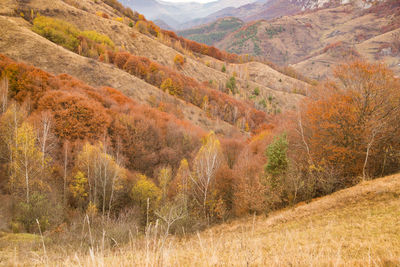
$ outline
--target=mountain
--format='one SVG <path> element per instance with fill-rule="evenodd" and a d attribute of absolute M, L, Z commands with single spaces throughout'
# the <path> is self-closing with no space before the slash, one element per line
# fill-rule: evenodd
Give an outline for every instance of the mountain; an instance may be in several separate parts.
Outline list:
<path fill-rule="evenodd" d="M 260 20 L 248 23 L 241 28 L 227 35 L 220 41 L 213 44 L 221 49 L 240 54 L 249 54 L 261 57 L 280 65 L 291 64 L 299 71 L 314 78 L 325 77 L 329 72 L 330 67 L 349 57 L 362 57 L 372 60 L 379 58 L 384 59 L 395 71 L 399 73 L 397 50 L 392 44 L 397 43 L 395 39 L 400 26 L 400 14 L 399 1 L 387 1 L 377 3 L 362 8 L 356 3 L 316 9 L 294 15 L 281 17 L 269 20 Z"/>
<path fill-rule="evenodd" d="M 185 30 L 203 24 L 207 24 L 212 22 L 218 19 L 226 17 L 235 17 L 246 22 L 262 19 L 269 19 L 280 16 L 294 14 L 301 11 L 301 7 L 295 3 L 292 3 L 292 1 L 280 0 L 270 0 L 266 1 L 259 1 L 251 3 L 238 7 L 229 7 L 215 12 L 205 17 L 200 18 L 189 21 L 185 24 Z"/>
<path fill-rule="evenodd" d="M 175 29 L 185 28 L 186 22 L 198 18 L 205 17 L 212 13 L 225 8 L 232 7 L 237 7 L 257 1 L 255 0 L 219 0 L 203 4 L 195 2 L 183 3 L 173 3 L 165 1 L 151 0 L 122 0 L 121 2 L 125 5 L 140 13 L 144 14 L 148 18 L 152 20 L 162 20 Z"/>
<path fill-rule="evenodd" d="M 170 26 L 165 22 L 163 20 L 157 19 L 153 21 L 154 23 L 162 29 L 167 30 L 171 30 L 171 31 L 173 30 L 171 26 Z"/>
<path fill-rule="evenodd" d="M 243 26 L 244 22 L 236 18 L 232 17 L 225 17 L 212 23 L 205 25 L 186 30 L 178 31 L 176 33 L 180 35 L 191 40 L 209 45 L 213 45 L 218 42 L 222 40 L 228 34 L 237 30 Z"/>

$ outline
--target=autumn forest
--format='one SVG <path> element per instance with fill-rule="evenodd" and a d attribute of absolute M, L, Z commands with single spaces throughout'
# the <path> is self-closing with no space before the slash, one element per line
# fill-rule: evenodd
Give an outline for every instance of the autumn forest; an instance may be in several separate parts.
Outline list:
<path fill-rule="evenodd" d="M 313 80 L 287 66 L 279 66 L 260 58 L 233 54 L 180 37 L 171 31 L 163 30 L 150 20 L 113 0 L 79 1 L 57 1 L 57 7 L 72 11 L 55 11 L 45 5 L 41 10 L 35 1 L 16 1 L 11 16 L 23 31 L 49 47 L 60 58 L 60 62 L 44 63 L 45 54 L 35 58 L 16 44 L 6 46 L 12 50 L 0 49 L 0 199 L 3 204 L 0 210 L 0 240 L 5 233 L 24 234 L 41 238 L 37 249 L 48 264 L 46 246 L 53 250 L 79 248 L 85 253 L 123 247 L 137 237 L 155 251 L 153 263 L 145 266 L 172 266 L 162 258 L 169 237 L 184 238 L 215 226 L 253 216 L 267 216 L 379 177 L 400 172 L 400 79 L 387 64 L 349 55 L 346 60 L 330 68 L 332 75 L 325 79 Z M 268 77 L 284 89 L 270 89 L 248 69 L 253 63 L 268 70 Z M 84 26 L 68 17 L 77 10 L 102 26 Z M 107 69 L 119 75 L 109 83 L 105 77 Z M 90 70 L 72 68 L 86 65 L 98 70 L 93 79 Z M 128 45 L 136 40 L 143 42 L 144 47 Z M 119 37 L 121 30 L 130 33 Z"/>

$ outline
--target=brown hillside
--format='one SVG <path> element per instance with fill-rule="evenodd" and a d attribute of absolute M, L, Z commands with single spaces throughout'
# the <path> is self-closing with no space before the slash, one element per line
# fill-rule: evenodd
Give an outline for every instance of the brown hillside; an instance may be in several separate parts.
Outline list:
<path fill-rule="evenodd" d="M 357 6 L 350 5 L 321 9 L 301 14 L 274 19 L 267 21 L 259 21 L 251 23 L 233 33 L 217 44 L 217 47 L 233 52 L 251 54 L 267 58 L 273 62 L 283 65 L 293 63 L 296 70 L 304 74 L 309 74 L 314 78 L 321 78 L 329 74 L 328 69 L 339 62 L 347 60 L 352 57 L 360 55 L 375 60 L 380 51 L 373 51 L 377 44 L 371 38 L 377 38 L 389 28 L 398 27 L 397 22 L 399 15 L 395 0 L 377 4 L 369 9 L 363 9 Z M 384 55 L 384 61 L 392 66 L 398 61 L 395 52 Z M 376 11 L 383 9 L 385 5 L 395 5 L 391 8 L 386 8 L 384 12 Z M 330 49 L 341 43 L 340 49 Z"/>
<path fill-rule="evenodd" d="M 25 241 L 35 253 L 20 254 L 18 258 L 13 258 L 13 249 L 7 248 L 0 253 L 0 257 L 4 258 L 6 263 L 17 262 L 22 265 L 36 259 L 41 263 L 56 265 L 74 266 L 78 264 L 89 266 L 109 266 L 116 265 L 123 266 L 152 264 L 156 265 L 162 263 L 169 266 L 208 266 L 212 265 L 233 266 L 267 266 L 297 265 L 330 266 L 336 264 L 346 266 L 398 266 L 400 261 L 399 214 L 400 175 L 398 174 L 370 181 L 363 182 L 355 186 L 315 200 L 308 204 L 303 203 L 291 208 L 265 216 L 252 216 L 213 227 L 205 231 L 182 238 L 171 236 L 164 242 L 158 241 L 151 236 L 138 240 L 133 240 L 126 247 L 112 251 L 98 251 L 87 255 L 50 249 L 47 257 L 36 255 L 41 249 L 40 237 L 34 235 L 4 234 L 0 237 L 0 244 L 12 244 L 16 246 Z M 145 243 L 157 248 L 146 250 Z"/>
<path fill-rule="evenodd" d="M 144 35 L 124 23 L 112 19 L 119 18 L 119 14 L 109 6 L 100 1 L 96 4 L 92 1 L 53 1 L 51 6 L 47 1 L 34 0 L 19 5 L 14 1 L 8 2 L 10 8 L 1 19 L 4 31 L 4 37 L 1 52 L 17 60 L 22 60 L 55 73 L 65 72 L 77 77 L 94 86 L 103 85 L 109 85 L 121 90 L 141 102 L 153 102 L 152 98 L 156 96 L 157 101 L 166 101 L 178 107 L 182 112 L 185 118 L 206 129 L 212 129 L 218 132 L 233 132 L 226 123 L 209 119 L 203 111 L 161 92 L 152 86 L 111 66 L 78 56 L 54 44 L 30 31 L 31 25 L 26 21 L 10 11 L 14 9 L 26 11 L 33 10 L 32 14 L 39 14 L 57 18 L 72 23 L 82 30 L 94 30 L 100 33 L 108 35 L 119 49 L 125 49 L 135 55 L 146 57 L 198 81 L 209 83 L 211 87 L 217 89 L 224 88 L 226 83 L 234 73 L 230 71 L 226 73 L 221 72 L 221 67 L 224 63 L 208 56 L 196 55 L 183 49 L 184 55 L 168 45 L 168 42 Z M 265 65 L 260 64 L 254 73 L 273 73 L 270 80 L 255 79 L 255 75 L 244 75 L 242 70 L 237 77 L 237 87 L 239 94 L 235 97 L 241 100 L 248 100 L 255 88 L 259 88 L 265 98 L 269 97 L 274 99 L 273 107 L 261 107 L 268 112 L 281 111 L 295 107 L 301 96 L 296 94 L 291 94 L 295 88 L 308 86 L 277 72 Z M 177 54 L 183 55 L 186 61 L 183 68 L 175 68 L 174 59 Z M 246 69 L 247 65 L 231 64 L 228 69 Z M 99 12 L 108 14 L 109 19 L 98 16 Z M 19 46 L 9 46 L 17 42 Z M 42 57 L 51 51 L 48 57 Z M 26 51 L 36 51 L 30 54 Z M 97 73 L 102 73 L 99 78 Z"/>

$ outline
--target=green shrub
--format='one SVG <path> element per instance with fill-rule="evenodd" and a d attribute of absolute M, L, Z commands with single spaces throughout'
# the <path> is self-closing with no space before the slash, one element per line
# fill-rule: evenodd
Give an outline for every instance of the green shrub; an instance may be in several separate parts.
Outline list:
<path fill-rule="evenodd" d="M 236 94 L 237 92 L 236 80 L 234 76 L 233 76 L 227 81 L 226 86 L 226 88 L 230 90 L 233 93 L 231 94 Z"/>
<path fill-rule="evenodd" d="M 84 37 L 85 37 L 90 40 L 94 41 L 95 43 L 108 45 L 109 47 L 114 48 L 115 46 L 112 40 L 106 35 L 100 34 L 95 31 L 84 31 L 79 34 Z"/>
<path fill-rule="evenodd" d="M 225 73 L 226 71 L 226 67 L 227 66 L 223 65 L 221 71 Z"/>
<path fill-rule="evenodd" d="M 264 99 L 263 99 L 259 101 L 259 104 L 264 108 L 268 107 L 267 106 L 266 100 Z"/>
<path fill-rule="evenodd" d="M 77 51 L 79 44 L 78 35 L 79 37 L 79 30 L 74 26 L 64 21 L 43 16 L 39 16 L 33 20 L 33 31 L 48 39 L 53 42 L 62 46 L 72 51 Z"/>
<path fill-rule="evenodd" d="M 139 207 L 144 219 L 147 213 L 152 217 L 153 212 L 157 209 L 162 195 L 161 189 L 156 186 L 153 182 L 144 175 L 139 175 L 139 179 L 133 187 L 131 193 L 131 198 L 135 204 Z"/>
<path fill-rule="evenodd" d="M 44 195 L 36 192 L 31 195 L 29 203 L 24 202 L 20 202 L 17 204 L 16 217 L 16 222 L 21 224 L 27 232 L 38 232 L 39 229 L 36 220 L 37 219 L 39 223 L 42 232 L 46 231 L 51 225 L 55 224 L 57 219 L 61 218 L 59 213 L 61 210 L 60 206 L 54 204 Z"/>
<path fill-rule="evenodd" d="M 257 87 L 256 87 L 253 92 L 254 95 L 258 96 L 260 93 L 260 89 Z"/>

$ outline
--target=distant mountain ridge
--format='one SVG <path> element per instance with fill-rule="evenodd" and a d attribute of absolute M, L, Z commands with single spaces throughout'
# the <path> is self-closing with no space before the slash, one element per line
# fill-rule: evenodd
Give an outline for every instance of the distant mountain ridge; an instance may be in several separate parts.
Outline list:
<path fill-rule="evenodd" d="M 376 2 L 381 2 L 385 0 L 260 0 L 237 7 L 228 7 L 217 11 L 205 17 L 194 19 L 186 23 L 183 27 L 187 29 L 200 25 L 207 24 L 224 17 L 235 17 L 246 22 L 264 19 L 266 20 L 288 15 L 293 15 L 303 11 L 315 10 L 319 8 L 339 6 L 340 5 L 352 3 L 361 8 L 369 8 Z"/>
<path fill-rule="evenodd" d="M 164 1 L 154 0 L 121 0 L 121 3 L 144 15 L 151 20 L 161 20 L 174 29 L 188 28 L 184 25 L 190 20 L 206 17 L 215 12 L 227 8 L 235 8 L 258 1 L 256 0 L 218 0 L 213 2 L 205 3 L 190 2 L 188 3 L 172 3 Z M 192 23 L 188 26 L 191 27 Z"/>
<path fill-rule="evenodd" d="M 234 17 L 225 17 L 212 22 L 212 23 L 200 26 L 187 30 L 177 31 L 177 34 L 189 39 L 193 40 L 197 42 L 204 43 L 208 45 L 213 45 L 218 42 L 222 40 L 230 33 L 239 29 L 244 25 L 243 21 Z"/>

